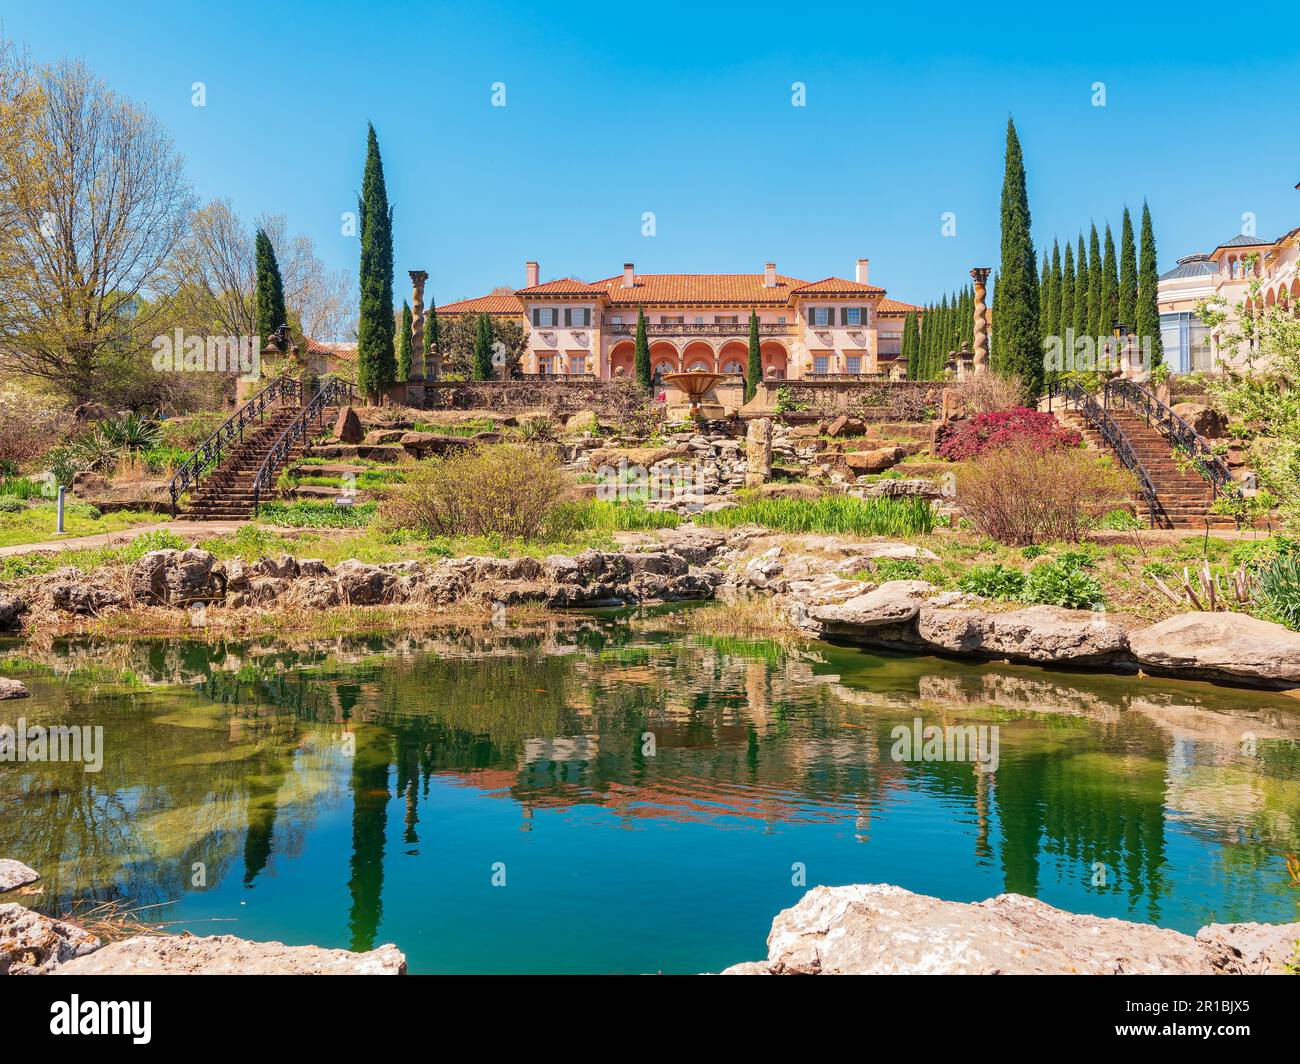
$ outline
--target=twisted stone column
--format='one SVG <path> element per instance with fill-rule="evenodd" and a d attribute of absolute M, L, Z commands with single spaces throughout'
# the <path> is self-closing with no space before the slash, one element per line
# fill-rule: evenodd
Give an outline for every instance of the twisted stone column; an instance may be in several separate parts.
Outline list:
<path fill-rule="evenodd" d="M 424 311 L 424 286 L 428 276 L 426 271 L 408 271 L 413 286 L 412 297 L 412 313 L 413 345 L 410 380 L 421 383 L 426 379 L 427 369 L 425 364 L 424 345 L 425 316 Z"/>
<path fill-rule="evenodd" d="M 989 367 L 988 331 L 986 299 L 986 285 L 991 269 L 984 267 L 976 267 L 969 270 L 974 283 L 973 357 L 972 366 L 974 373 L 978 374 L 987 372 Z"/>

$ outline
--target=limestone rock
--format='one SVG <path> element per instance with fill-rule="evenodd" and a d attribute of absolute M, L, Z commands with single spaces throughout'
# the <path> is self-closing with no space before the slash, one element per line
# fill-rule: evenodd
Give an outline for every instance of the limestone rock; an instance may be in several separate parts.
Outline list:
<path fill-rule="evenodd" d="M 34 975 L 47 974 L 63 964 L 90 953 L 100 947 L 100 939 L 79 927 L 47 917 L 16 903 L 0 904 L 0 975 Z"/>
<path fill-rule="evenodd" d="M 569 433 L 596 432 L 599 428 L 598 418 L 595 412 L 590 410 L 583 410 L 570 415 L 565 422 L 565 431 Z"/>
<path fill-rule="evenodd" d="M 464 437 L 416 431 L 409 431 L 402 434 L 399 440 L 402 449 L 418 458 L 434 455 L 439 456 L 472 448 L 473 442 Z"/>
<path fill-rule="evenodd" d="M 837 438 L 853 436 L 861 436 L 865 431 L 865 424 L 861 419 L 845 415 L 840 415 L 832 420 L 826 428 L 825 434 L 832 438 Z"/>
<path fill-rule="evenodd" d="M 746 463 L 745 486 L 756 487 L 766 482 L 771 477 L 772 465 L 772 421 L 768 418 L 755 418 L 748 423 L 746 431 Z"/>
<path fill-rule="evenodd" d="M 768 938 L 769 955 L 762 967 L 772 974 L 1210 974 L 1212 969 L 1195 939 L 1177 932 L 1120 920 L 1072 914 L 1019 894 L 1005 894 L 974 904 L 948 902 L 884 884 L 813 888 L 794 906 L 777 915 Z M 749 974 L 755 970 L 753 963 L 729 969 L 723 974 Z"/>
<path fill-rule="evenodd" d="M 1242 678 L 1258 683 L 1281 687 L 1300 685 L 1300 635 L 1281 626 L 1242 613 L 1192 612 L 1177 615 L 1150 627 L 1132 633 L 1129 639 L 1133 654 L 1142 666 L 1152 672 L 1176 672 L 1216 678 Z"/>
<path fill-rule="evenodd" d="M 374 605 L 392 601 L 396 578 L 390 573 L 379 567 L 353 560 L 347 560 L 336 566 L 334 575 L 343 601 L 352 605 Z"/>
<path fill-rule="evenodd" d="M 843 459 L 846 466 L 852 471 L 859 474 L 880 472 L 893 467 L 906 456 L 904 450 L 897 445 L 869 450 L 851 451 L 844 453 Z"/>
<path fill-rule="evenodd" d="M 1032 662 L 1100 663 L 1125 656 L 1128 646 L 1126 631 L 1101 613 L 1050 606 L 1036 606 L 1002 613 L 967 609 L 923 608 L 917 622 L 917 633 L 926 643 L 948 652 Z"/>
<path fill-rule="evenodd" d="M 933 587 L 928 582 L 917 580 L 897 580 L 884 583 L 875 589 L 837 604 L 824 604 L 813 607 L 809 612 L 812 619 L 826 626 L 829 631 L 839 633 L 848 630 L 902 624 L 916 617 L 925 595 Z"/>
<path fill-rule="evenodd" d="M 46 579 L 44 585 L 49 594 L 51 604 L 54 608 L 75 614 L 92 616 L 109 607 L 121 604 L 124 597 L 115 589 L 90 583 L 85 575 L 72 566 L 51 572 Z"/>
<path fill-rule="evenodd" d="M 0 631 L 19 628 L 21 616 L 27 609 L 25 601 L 16 595 L 0 593 Z"/>
<path fill-rule="evenodd" d="M 278 942 L 254 942 L 227 935 L 203 937 L 181 936 L 140 936 L 110 944 L 93 953 L 59 968 L 56 974 L 79 975 L 406 975 L 406 959 L 395 945 L 387 944 L 363 953 L 309 946 L 288 946 Z"/>
<path fill-rule="evenodd" d="M 361 443 L 365 438 L 365 431 L 357 412 L 351 405 L 343 407 L 339 413 L 334 426 L 333 434 L 340 443 L 348 445 Z"/>
<path fill-rule="evenodd" d="M 6 677 L 0 677 L 0 701 L 28 697 L 29 693 L 25 685 L 20 681 Z"/>
<path fill-rule="evenodd" d="M 41 878 L 39 873 L 18 861 L 10 859 L 0 859 L 0 893 L 8 892 L 35 882 Z"/>
<path fill-rule="evenodd" d="M 1254 923 L 1212 924 L 1201 928 L 1195 938 L 1205 951 L 1212 967 L 1226 974 L 1288 974 L 1283 967 L 1284 963 L 1300 964 L 1300 923 L 1273 925 Z"/>

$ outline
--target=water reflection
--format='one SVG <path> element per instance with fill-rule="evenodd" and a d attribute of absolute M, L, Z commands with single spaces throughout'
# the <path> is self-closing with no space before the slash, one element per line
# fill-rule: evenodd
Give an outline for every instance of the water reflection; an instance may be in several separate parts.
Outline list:
<path fill-rule="evenodd" d="M 548 953 L 522 931 L 563 912 L 619 930 L 602 953 L 586 945 L 548 966 L 694 970 L 753 953 L 774 911 L 799 896 L 783 873 L 790 853 L 814 867 L 809 883 L 884 880 L 963 901 L 1007 889 L 1059 905 L 1191 929 L 1210 919 L 1294 919 L 1296 904 L 1281 856 L 1300 849 L 1300 704 L 1283 697 L 1214 687 L 869 654 L 820 644 L 800 646 L 681 634 L 652 617 L 603 616 L 559 621 L 527 630 L 444 630 L 433 635 L 204 644 L 173 642 L 7 644 L 0 668 L 27 681 L 34 697 L 0 706 L 0 723 L 103 724 L 107 742 L 101 774 L 70 765 L 0 765 L 0 849 L 46 874 L 42 909 L 61 912 L 75 899 L 172 902 L 178 919 L 222 919 L 262 889 L 274 903 L 255 914 L 278 938 L 366 948 L 393 939 L 414 955 L 413 968 L 465 965 L 472 944 L 484 968 L 530 968 Z M 1002 748 L 996 773 L 975 773 L 970 763 L 894 761 L 891 729 L 916 717 L 936 725 L 997 724 Z M 545 858 L 504 917 L 477 877 L 486 847 L 510 851 L 514 865 Z M 625 904 L 652 896 L 717 943 L 640 941 Z M 632 849 L 607 832 L 633 831 Z"/>

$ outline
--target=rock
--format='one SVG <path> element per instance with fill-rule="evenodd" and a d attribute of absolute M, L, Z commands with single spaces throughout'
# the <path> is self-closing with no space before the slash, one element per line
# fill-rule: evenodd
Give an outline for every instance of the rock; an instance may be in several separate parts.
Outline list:
<path fill-rule="evenodd" d="M 570 415 L 565 422 L 565 431 L 569 433 L 597 432 L 599 428 L 599 422 L 596 413 L 590 410 L 583 410 Z"/>
<path fill-rule="evenodd" d="M 100 940 L 80 927 L 44 916 L 16 903 L 0 904 L 0 975 L 34 975 L 47 974 L 63 964 L 90 953 L 100 947 Z"/>
<path fill-rule="evenodd" d="M 8 677 L 0 677 L 0 701 L 12 699 L 24 698 L 29 696 L 28 690 L 22 682 Z"/>
<path fill-rule="evenodd" d="M 749 421 L 746 431 L 746 465 L 745 486 L 756 487 L 770 479 L 772 470 L 772 421 L 768 418 L 757 418 Z"/>
<path fill-rule="evenodd" d="M 16 595 L 0 593 L 0 631 L 16 629 L 21 625 L 21 615 L 27 610 L 27 603 Z"/>
<path fill-rule="evenodd" d="M 334 574 L 343 602 L 353 605 L 375 605 L 391 601 L 396 582 L 395 576 L 381 568 L 354 560 L 347 560 L 336 566 Z"/>
<path fill-rule="evenodd" d="M 338 605 L 341 601 L 341 594 L 338 584 L 328 578 L 310 578 L 298 579 L 290 584 L 283 596 L 283 604 L 314 610 L 326 609 Z"/>
<path fill-rule="evenodd" d="M 627 467 L 640 466 L 646 469 L 663 461 L 680 459 L 688 456 L 688 448 L 680 446 L 660 446 L 654 447 L 602 448 L 590 451 L 588 455 L 589 466 L 593 471 L 605 467 L 615 471 L 625 462 Z"/>
<path fill-rule="evenodd" d="M 190 547 L 176 556 L 166 572 L 167 600 L 172 606 L 183 606 L 195 601 L 208 601 L 224 597 L 226 583 L 224 573 L 218 571 L 214 576 L 215 556 L 199 547 Z"/>
<path fill-rule="evenodd" d="M 129 576 L 133 597 L 137 603 L 151 605 L 164 605 L 167 601 L 167 571 L 181 552 L 174 549 L 150 550 L 132 565 Z"/>
<path fill-rule="evenodd" d="M 38 881 L 41 877 L 36 871 L 18 861 L 10 859 L 0 859 L 0 893 L 8 892 Z"/>
<path fill-rule="evenodd" d="M 827 427 L 825 434 L 832 438 L 838 438 L 863 435 L 865 431 L 865 423 L 860 419 L 845 415 L 841 415 L 832 420 Z"/>
<path fill-rule="evenodd" d="M 894 467 L 905 455 L 904 449 L 896 446 L 890 446 L 871 450 L 846 452 L 843 456 L 844 463 L 852 471 L 859 474 L 879 472 Z"/>
<path fill-rule="evenodd" d="M 821 497 L 824 493 L 822 489 L 815 485 L 803 483 L 790 483 L 768 482 L 758 486 L 755 490 L 756 495 L 761 498 L 785 498 L 806 500 L 811 501 Z"/>
<path fill-rule="evenodd" d="M 401 448 L 418 459 L 431 455 L 442 455 L 468 449 L 474 446 L 471 440 L 464 437 L 415 431 L 410 431 L 402 434 L 399 440 Z"/>
<path fill-rule="evenodd" d="M 728 542 L 725 534 L 714 529 L 685 526 L 674 529 L 663 530 L 659 535 L 660 542 L 693 565 L 704 565 Z"/>
<path fill-rule="evenodd" d="M 81 571 L 73 567 L 58 569 L 49 574 L 44 585 L 50 596 L 51 604 L 54 608 L 81 615 L 95 616 L 103 609 L 121 604 L 123 600 L 122 594 L 114 589 L 90 583 Z"/>
<path fill-rule="evenodd" d="M 883 559 L 929 561 L 938 561 L 938 555 L 928 549 L 909 544 L 883 542 L 862 544 L 860 548 L 855 548 L 855 554 L 874 560 Z"/>
<path fill-rule="evenodd" d="M 917 580 L 897 580 L 884 583 L 875 589 L 837 604 L 823 604 L 812 607 L 808 612 L 811 618 L 825 626 L 829 632 L 841 633 L 855 629 L 902 624 L 916 617 L 926 593 L 934 589 L 928 582 Z"/>
<path fill-rule="evenodd" d="M 933 647 L 953 653 L 1030 662 L 1070 662 L 1078 664 L 1097 664 L 1127 657 L 1128 641 L 1126 631 L 1101 613 L 1050 606 L 1036 606 L 1002 613 L 967 609 L 924 608 L 915 624 L 918 636 Z"/>
<path fill-rule="evenodd" d="M 1172 405 L 1172 411 L 1185 421 L 1200 435 L 1208 439 L 1215 439 L 1227 437 L 1228 419 L 1212 407 L 1205 404 L 1186 402 Z"/>
<path fill-rule="evenodd" d="M 104 404 L 96 402 L 87 402 L 79 405 L 73 410 L 73 418 L 79 422 L 97 422 L 112 419 L 117 416 L 116 412 Z"/>
<path fill-rule="evenodd" d="M 1212 974 L 1208 960 L 1194 939 L 1178 932 L 1119 920 L 1072 914 L 1023 895 L 1005 894 L 974 904 L 943 901 L 884 884 L 813 888 L 794 906 L 777 915 L 768 938 L 769 954 L 761 968 L 774 974 Z M 756 969 L 752 963 L 728 969 L 724 974 L 752 974 Z"/>
<path fill-rule="evenodd" d="M 300 572 L 300 566 L 296 559 L 286 553 L 278 559 L 267 556 L 258 559 L 251 567 L 253 572 L 264 576 L 285 579 L 296 579 Z"/>
<path fill-rule="evenodd" d="M 140 936 L 109 944 L 92 954 L 58 968 L 59 975 L 405 975 L 406 959 L 395 945 L 389 944 L 361 953 L 310 946 L 288 946 L 278 942 L 254 942 L 227 935 L 205 937 L 169 936 Z"/>
<path fill-rule="evenodd" d="M 1246 680 L 1256 683 L 1280 687 L 1300 685 L 1300 634 L 1279 625 L 1241 613 L 1193 612 L 1177 615 L 1150 627 L 1132 633 L 1129 638 L 1132 653 L 1143 667 L 1151 672 Z"/>
<path fill-rule="evenodd" d="M 378 445 L 397 443 L 401 438 L 406 430 L 398 429 L 380 429 L 370 431 L 365 438 L 365 442 L 369 444 Z"/>
<path fill-rule="evenodd" d="M 340 410 L 333 429 L 333 434 L 340 443 L 347 445 L 360 444 L 365 438 L 365 430 L 357 413 L 351 405 L 347 405 Z"/>
<path fill-rule="evenodd" d="M 1283 967 L 1284 963 L 1300 964 L 1300 923 L 1273 925 L 1253 923 L 1213 924 L 1203 927 L 1197 932 L 1196 939 L 1206 953 L 1212 967 L 1225 974 L 1288 974 Z"/>

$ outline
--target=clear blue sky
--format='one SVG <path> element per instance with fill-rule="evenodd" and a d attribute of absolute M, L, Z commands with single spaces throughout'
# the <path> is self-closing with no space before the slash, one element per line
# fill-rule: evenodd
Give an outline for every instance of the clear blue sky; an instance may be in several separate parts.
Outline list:
<path fill-rule="evenodd" d="M 1019 16 L 996 4 L 569 3 L 315 3 L 38 3 L 0 6 L 3 30 L 43 60 L 79 55 L 115 88 L 151 108 L 171 130 L 201 198 L 230 197 L 241 214 L 285 213 L 292 228 L 310 233 L 328 264 L 356 272 L 357 242 L 339 235 L 339 215 L 356 204 L 368 119 L 379 133 L 395 220 L 399 300 L 408 268 L 427 268 L 438 302 L 482 293 L 495 284 L 522 285 L 524 260 L 540 259 L 543 276 L 610 277 L 629 259 L 643 272 L 758 272 L 772 258 L 782 272 L 809 279 L 848 274 L 857 256 L 871 257 L 871 278 L 898 298 L 921 302 L 965 283 L 970 265 L 996 265 L 1004 122 L 1014 114 L 1025 149 L 1036 242 L 1120 217 L 1123 204 L 1152 206 L 1162 267 L 1239 232 L 1243 211 L 1256 213 L 1260 235 L 1273 236 L 1300 223 L 1300 149 L 1288 90 L 1300 82 L 1300 52 L 1277 10 L 1257 16 L 1227 5 L 1032 4 Z M 807 85 L 807 107 L 791 107 L 791 83 Z M 194 81 L 207 84 L 207 107 L 190 106 Z M 507 107 L 491 107 L 492 83 L 506 83 Z M 940 236 L 945 211 L 957 215 L 957 237 Z M 640 235 L 645 211 L 657 216 L 657 236 Z M 1106 85 L 1107 107 L 1090 104 L 1096 81 Z"/>

